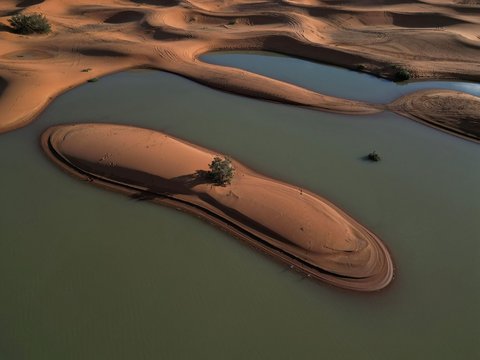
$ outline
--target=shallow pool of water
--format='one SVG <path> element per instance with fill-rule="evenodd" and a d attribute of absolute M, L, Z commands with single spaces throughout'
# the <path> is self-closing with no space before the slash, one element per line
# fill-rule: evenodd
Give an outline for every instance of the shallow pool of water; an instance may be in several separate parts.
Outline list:
<path fill-rule="evenodd" d="M 328 65 L 302 59 L 265 52 L 218 52 L 202 55 L 201 60 L 214 64 L 239 68 L 304 87 L 321 93 L 333 96 L 376 103 L 388 103 L 405 94 L 424 89 L 447 89 L 465 92 L 473 95 L 480 96 L 480 84 L 471 82 L 439 81 L 429 81 L 397 83 L 383 79 L 367 74 L 350 70 L 344 68 Z"/>
<path fill-rule="evenodd" d="M 1 200 L 0 209 L 0 359 L 314 359 L 479 359 L 478 336 L 480 329 L 480 270 L 478 266 L 480 232 L 477 223 L 479 217 L 480 147 L 391 114 L 363 117 L 348 117 L 249 99 L 212 90 L 175 75 L 150 71 L 129 71 L 79 87 L 58 98 L 36 121 L 24 129 L 0 135 Z M 378 294 L 356 294 L 305 279 L 200 220 L 168 208 L 134 200 L 95 187 L 64 174 L 41 153 L 38 137 L 51 124 L 73 122 L 114 122 L 154 128 L 232 156 L 259 171 L 309 189 L 330 199 L 380 236 L 390 248 L 398 267 L 398 275 L 391 287 Z M 375 148 L 384 158 L 380 163 L 367 163 L 362 157 Z"/>

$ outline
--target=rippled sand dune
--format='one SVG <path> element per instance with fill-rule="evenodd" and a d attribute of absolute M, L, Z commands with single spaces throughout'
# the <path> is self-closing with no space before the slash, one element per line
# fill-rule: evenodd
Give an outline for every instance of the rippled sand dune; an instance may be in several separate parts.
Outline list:
<path fill-rule="evenodd" d="M 142 0 L 2 0 L 0 4 L 0 95 L 0 133 L 29 123 L 55 96 L 92 78 L 135 67 L 147 67 L 169 71 L 192 79 L 209 86 L 244 95 L 349 114 L 368 114 L 384 110 L 385 106 L 365 103 L 326 96 L 296 86 L 238 69 L 204 63 L 197 58 L 207 51 L 237 49 L 274 51 L 355 69 L 392 79 L 399 66 L 408 69 L 415 79 L 447 79 L 480 80 L 480 5 L 479 1 L 359 0 L 339 1 L 293 0 L 288 1 Z M 52 23 L 53 31 L 47 35 L 23 36 L 11 33 L 7 18 L 19 11 L 44 13 Z M 453 127 L 448 130 L 475 139 L 461 114 L 457 114 Z M 418 111 L 409 112 L 418 120 L 429 118 L 428 124 L 435 125 L 442 122 L 442 113 L 436 107 L 430 115 L 417 116 Z M 422 113 L 432 108 L 423 106 Z M 477 109 L 479 102 L 472 102 Z"/>

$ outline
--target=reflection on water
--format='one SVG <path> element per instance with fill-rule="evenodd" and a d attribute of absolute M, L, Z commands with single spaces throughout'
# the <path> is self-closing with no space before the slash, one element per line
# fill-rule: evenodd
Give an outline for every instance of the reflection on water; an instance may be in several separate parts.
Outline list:
<path fill-rule="evenodd" d="M 480 97 L 480 84 L 476 83 L 444 81 L 427 81 L 403 83 L 398 83 L 375 77 L 371 75 L 342 68 L 301 59 L 265 52 L 261 53 L 237 52 L 220 52 L 202 55 L 201 59 L 206 62 L 220 65 L 236 67 L 301 86 L 325 94 L 355 100 L 361 100 L 374 103 L 388 103 L 408 93 L 423 89 L 448 89 L 466 92 Z"/>
<path fill-rule="evenodd" d="M 175 75 L 149 71 L 132 71 L 103 78 L 99 82 L 78 88 L 60 97 L 29 127 L 0 136 L 1 195 L 0 238 L 0 358 L 7 359 L 308 359 L 319 356 L 334 359 L 478 359 L 480 272 L 478 265 L 480 203 L 477 188 L 480 181 L 480 152 L 478 146 L 390 114 L 365 117 L 348 117 L 248 99 L 211 90 Z M 381 237 L 390 248 L 399 269 L 393 285 L 380 294 L 360 295 L 309 281 L 196 218 L 172 210 L 99 189 L 64 174 L 41 153 L 38 139 L 43 129 L 54 123 L 93 122 L 125 123 L 157 129 L 231 155 L 259 171 L 312 190 L 333 201 Z M 361 158 L 375 149 L 384 159 L 378 163 L 368 163 Z"/>

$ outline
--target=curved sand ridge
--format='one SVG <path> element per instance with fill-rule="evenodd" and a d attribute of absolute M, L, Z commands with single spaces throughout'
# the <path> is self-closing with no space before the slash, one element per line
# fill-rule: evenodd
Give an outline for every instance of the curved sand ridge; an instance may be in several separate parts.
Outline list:
<path fill-rule="evenodd" d="M 176 207 L 208 220 L 274 257 L 287 263 L 310 276 L 340 287 L 354 290 L 371 291 L 382 289 L 389 284 L 393 277 L 393 263 L 387 249 L 377 237 L 332 204 L 312 193 L 258 174 L 238 162 L 233 161 L 236 172 L 232 183 L 227 186 L 215 186 L 208 180 L 206 173 L 215 153 L 211 151 L 156 131 L 133 127 L 107 124 L 82 124 L 50 127 L 42 136 L 42 147 L 52 160 L 70 173 L 104 187 Z"/>
<path fill-rule="evenodd" d="M 480 97 L 474 96 L 460 92 L 451 90 L 439 90 L 424 90 L 408 95 L 402 97 L 390 105 L 391 110 L 397 113 L 410 118 L 421 121 L 444 130 L 466 138 L 480 142 Z"/>
<path fill-rule="evenodd" d="M 391 0 L 339 1 L 293 0 L 276 1 L 236 0 L 232 1 L 206 0 L 64 0 L 2 0 L 0 4 L 0 54 L 0 75 L 9 85 L 0 98 L 0 133 L 28 124 L 55 96 L 92 78 L 136 67 L 148 67 L 172 72 L 216 88 L 244 95 L 331 111 L 352 114 L 369 114 L 385 110 L 384 106 L 326 96 L 297 86 L 239 69 L 203 63 L 197 59 L 202 53 L 218 50 L 259 50 L 274 51 L 355 69 L 361 65 L 362 71 L 393 79 L 397 66 L 408 68 L 416 78 L 432 78 L 480 80 L 480 5 L 476 2 L 418 1 Z M 53 32 L 48 35 L 20 36 L 7 31 L 8 17 L 19 11 L 44 13 L 52 24 Z"/>

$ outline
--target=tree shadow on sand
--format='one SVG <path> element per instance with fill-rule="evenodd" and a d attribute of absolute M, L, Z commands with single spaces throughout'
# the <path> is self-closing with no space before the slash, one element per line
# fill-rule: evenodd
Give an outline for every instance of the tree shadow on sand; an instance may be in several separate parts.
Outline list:
<path fill-rule="evenodd" d="M 184 175 L 173 178 L 167 180 L 150 174 L 142 173 L 136 171 L 123 169 L 122 172 L 128 171 L 129 172 L 135 172 L 137 176 L 140 174 L 140 178 L 147 179 L 150 184 L 155 183 L 159 185 L 155 186 L 149 186 L 148 190 L 144 191 L 140 191 L 130 196 L 130 198 L 139 201 L 148 201 L 160 197 L 168 197 L 177 194 L 182 194 L 186 195 L 194 193 L 190 189 L 198 185 L 205 184 L 210 184 L 214 185 L 209 177 L 208 172 L 204 170 L 198 170 L 191 174 Z M 164 186 L 168 183 L 169 186 Z M 160 188 L 164 188 L 161 191 Z M 165 189 L 169 188 L 169 190 Z"/>
<path fill-rule="evenodd" d="M 237 210 L 233 207 L 227 206 L 208 193 L 191 190 L 194 187 L 201 184 L 209 184 L 212 186 L 222 186 L 213 183 L 209 176 L 209 172 L 204 170 L 198 170 L 191 174 L 184 175 L 169 179 L 165 179 L 151 174 L 129 169 L 122 169 L 122 179 L 125 175 L 133 176 L 129 179 L 135 179 L 143 186 L 150 184 L 144 192 L 140 190 L 129 197 L 137 201 L 153 201 L 167 198 L 192 209 L 197 209 L 201 213 L 205 213 L 213 218 L 217 218 L 223 223 L 235 228 L 239 231 L 252 237 L 252 234 L 243 227 L 236 224 L 229 219 L 234 219 L 248 228 L 252 228 L 268 236 L 279 240 L 285 243 L 291 243 L 291 241 L 244 213 Z M 222 216 L 206 208 L 200 204 L 196 204 L 178 197 L 175 195 L 191 195 L 197 198 L 202 202 L 210 205 L 214 208 L 218 209 L 228 217 Z M 233 194 L 229 194 L 225 196 L 236 196 Z"/>
<path fill-rule="evenodd" d="M 0 24 L 0 32 L 5 32 L 14 33 L 14 29 L 12 27 L 2 24 Z"/>

